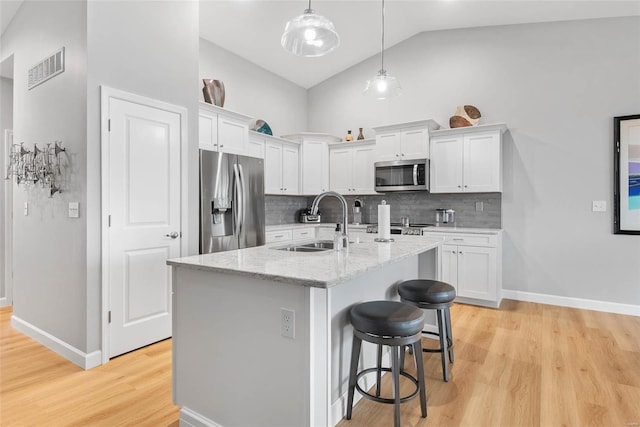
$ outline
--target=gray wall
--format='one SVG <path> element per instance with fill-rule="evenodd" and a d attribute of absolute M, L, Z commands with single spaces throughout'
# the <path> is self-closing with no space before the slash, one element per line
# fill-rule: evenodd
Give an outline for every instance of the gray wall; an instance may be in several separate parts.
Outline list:
<path fill-rule="evenodd" d="M 89 315 L 89 350 L 100 348 L 100 168 L 100 86 L 104 85 L 188 108 L 188 126 L 189 168 L 185 172 L 189 190 L 189 206 L 195 207 L 188 217 L 189 229 L 183 231 L 189 238 L 189 255 L 198 252 L 198 116 L 198 3 L 179 1 L 145 2 L 92 2 L 88 3 L 87 11 L 88 63 L 89 71 L 88 78 L 87 139 L 89 147 L 87 162 L 90 171 L 87 178 L 89 188 L 88 225 L 87 239 L 90 244 L 87 255 L 89 266 L 87 281 L 89 292 L 86 304 Z"/>
<path fill-rule="evenodd" d="M 270 126 L 275 136 L 284 135 L 307 130 L 307 91 L 300 87 L 204 39 L 200 39 L 200 59 L 199 100 L 203 101 L 202 86 L 202 78 L 223 80 L 226 96 L 224 107 L 255 118 L 265 120 Z"/>
<path fill-rule="evenodd" d="M 41 146 L 60 139 L 67 149 L 70 164 L 62 193 L 49 198 L 46 189 L 20 187 L 14 192 L 13 205 L 14 230 L 13 251 L 14 268 L 13 277 L 14 315 L 36 327 L 83 351 L 86 349 L 86 221 L 83 210 L 86 200 L 86 92 L 86 3 L 82 1 L 24 2 L 10 25 L 2 35 L 1 60 L 14 53 L 14 142 L 23 142 L 31 148 L 35 142 Z M 66 58 L 65 71 L 31 90 L 27 90 L 27 69 L 64 46 Z M 81 217 L 73 220 L 66 216 L 69 201 L 78 201 L 81 207 Z M 29 202 L 29 215 L 24 217 L 22 209 L 25 202 Z"/>
<path fill-rule="evenodd" d="M 640 305 L 640 237 L 612 235 L 612 116 L 640 113 L 640 17 L 622 18 L 480 28 L 422 33 L 388 50 L 385 59 L 386 69 L 400 80 L 405 92 L 396 99 L 386 102 L 369 101 L 361 96 L 362 83 L 379 68 L 378 57 L 367 60 L 311 89 L 309 93 L 309 127 L 340 135 L 345 130 L 364 125 L 366 136 L 374 125 L 430 118 L 446 126 L 457 105 L 470 104 L 477 106 L 483 114 L 482 123 L 506 122 L 510 130 L 504 137 L 504 189 L 502 197 L 502 223 L 504 230 L 504 289 Z M 608 213 L 591 213 L 591 200 L 607 200 Z"/>

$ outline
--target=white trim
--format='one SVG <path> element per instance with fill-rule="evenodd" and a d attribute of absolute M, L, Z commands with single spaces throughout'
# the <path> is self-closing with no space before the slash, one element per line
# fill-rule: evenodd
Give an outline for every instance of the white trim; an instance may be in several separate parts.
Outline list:
<path fill-rule="evenodd" d="M 578 298 L 528 292 L 514 290 L 502 289 L 502 297 L 505 299 L 510 299 L 519 301 L 532 302 L 574 308 L 629 315 L 640 316 L 640 305 L 626 304 L 602 301 Z"/>
<path fill-rule="evenodd" d="M 180 415 L 179 420 L 181 427 L 224 427 L 209 419 L 190 409 L 186 407 L 182 407 L 180 411 Z"/>
<path fill-rule="evenodd" d="M 109 159 L 109 138 L 108 121 L 110 116 L 109 105 L 109 99 L 114 98 L 175 113 L 180 115 L 181 155 L 180 171 L 181 187 L 181 216 L 180 220 L 181 234 L 180 256 L 188 254 L 188 180 L 185 174 L 188 169 L 188 112 L 187 108 L 101 85 L 101 109 L 100 113 L 101 131 L 101 203 L 102 207 L 101 216 L 101 260 L 102 270 L 101 277 L 102 299 L 102 364 L 107 363 L 109 359 L 109 327 L 108 318 L 110 295 L 108 268 L 109 262 L 108 218 L 110 209 L 109 200 L 109 184 L 108 175 L 110 166 Z"/>
<path fill-rule="evenodd" d="M 4 235 L 4 260 L 1 261 L 4 263 L 4 272 L 5 294 L 0 300 L 0 307 L 13 306 L 13 276 L 12 272 L 13 268 L 13 186 L 13 179 L 3 180 L 4 190 L 4 223 L 0 225 Z M 2 173 L 6 173 L 10 160 L 10 153 L 13 140 L 13 131 L 5 128 L 3 137 L 4 163 L 2 166 Z M 3 175 L 0 179 L 4 178 Z"/>
<path fill-rule="evenodd" d="M 88 354 L 83 352 L 54 336 L 17 317 L 12 315 L 11 320 L 11 324 L 15 329 L 31 338 L 51 350 L 85 370 L 93 368 L 101 364 L 101 352 L 98 350 Z"/>

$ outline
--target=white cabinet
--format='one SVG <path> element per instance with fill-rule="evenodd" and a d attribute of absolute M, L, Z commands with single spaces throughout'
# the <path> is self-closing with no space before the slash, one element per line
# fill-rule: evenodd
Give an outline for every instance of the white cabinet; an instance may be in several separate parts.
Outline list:
<path fill-rule="evenodd" d="M 372 128 L 376 133 L 376 161 L 405 160 L 428 158 L 430 157 L 429 136 L 431 131 L 438 129 L 439 125 L 434 120 L 425 120 L 420 121 Z"/>
<path fill-rule="evenodd" d="M 433 193 L 490 192 L 502 192 L 502 151 L 501 146 L 502 134 L 506 129 L 505 124 L 496 124 L 434 131 L 431 135 L 430 190 Z"/>
<path fill-rule="evenodd" d="M 437 232 L 431 232 L 424 235 L 437 238 L 444 238 L 445 244 L 443 244 L 440 268 L 441 280 L 456 287 L 457 301 L 490 306 L 495 307 L 499 306 L 501 299 L 502 276 L 501 271 L 501 234 L 463 234 L 457 233 L 445 234 Z"/>
<path fill-rule="evenodd" d="M 334 191 L 344 194 L 375 194 L 374 184 L 375 140 L 365 140 L 344 144 L 336 144 L 330 145 L 329 152 L 329 188 Z"/>
<path fill-rule="evenodd" d="M 248 155 L 253 157 L 262 158 L 264 159 L 265 155 L 266 138 L 264 134 L 253 131 L 249 131 L 248 144 Z"/>
<path fill-rule="evenodd" d="M 341 141 L 340 138 L 328 134 L 320 133 L 295 133 L 297 134 L 283 135 L 282 137 L 289 140 L 295 141 L 300 143 L 300 194 L 307 195 L 316 195 L 329 190 L 329 143 Z"/>
<path fill-rule="evenodd" d="M 267 230 L 265 233 L 265 243 L 267 244 L 272 243 L 314 239 L 316 234 L 316 230 L 314 226 L 307 227 L 280 228 Z"/>
<path fill-rule="evenodd" d="M 244 155 L 248 155 L 248 127 L 249 123 L 252 119 L 250 117 L 206 103 L 201 102 L 199 109 L 199 148 L 206 150 L 223 152 Z"/>
<path fill-rule="evenodd" d="M 295 195 L 299 194 L 299 144 L 278 138 L 266 136 L 264 157 L 265 161 L 265 193 L 270 194 L 286 194 Z"/>

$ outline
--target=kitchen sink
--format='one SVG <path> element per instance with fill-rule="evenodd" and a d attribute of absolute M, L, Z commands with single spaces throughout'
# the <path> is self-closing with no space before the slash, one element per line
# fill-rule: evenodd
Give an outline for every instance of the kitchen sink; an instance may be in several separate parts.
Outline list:
<path fill-rule="evenodd" d="M 333 241 L 327 240 L 321 240 L 317 241 L 308 243 L 295 243 L 284 246 L 277 247 L 273 247 L 272 249 L 295 252 L 320 252 L 334 249 L 333 248 Z"/>

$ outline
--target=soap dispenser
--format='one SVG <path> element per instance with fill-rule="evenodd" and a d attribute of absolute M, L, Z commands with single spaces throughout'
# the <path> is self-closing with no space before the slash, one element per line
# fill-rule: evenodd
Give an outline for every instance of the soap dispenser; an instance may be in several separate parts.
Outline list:
<path fill-rule="evenodd" d="M 341 224 L 337 223 L 339 224 L 336 224 L 335 232 L 333 240 L 333 249 L 336 251 L 341 251 L 343 247 L 343 241 L 342 236 L 343 234 L 341 230 Z"/>

